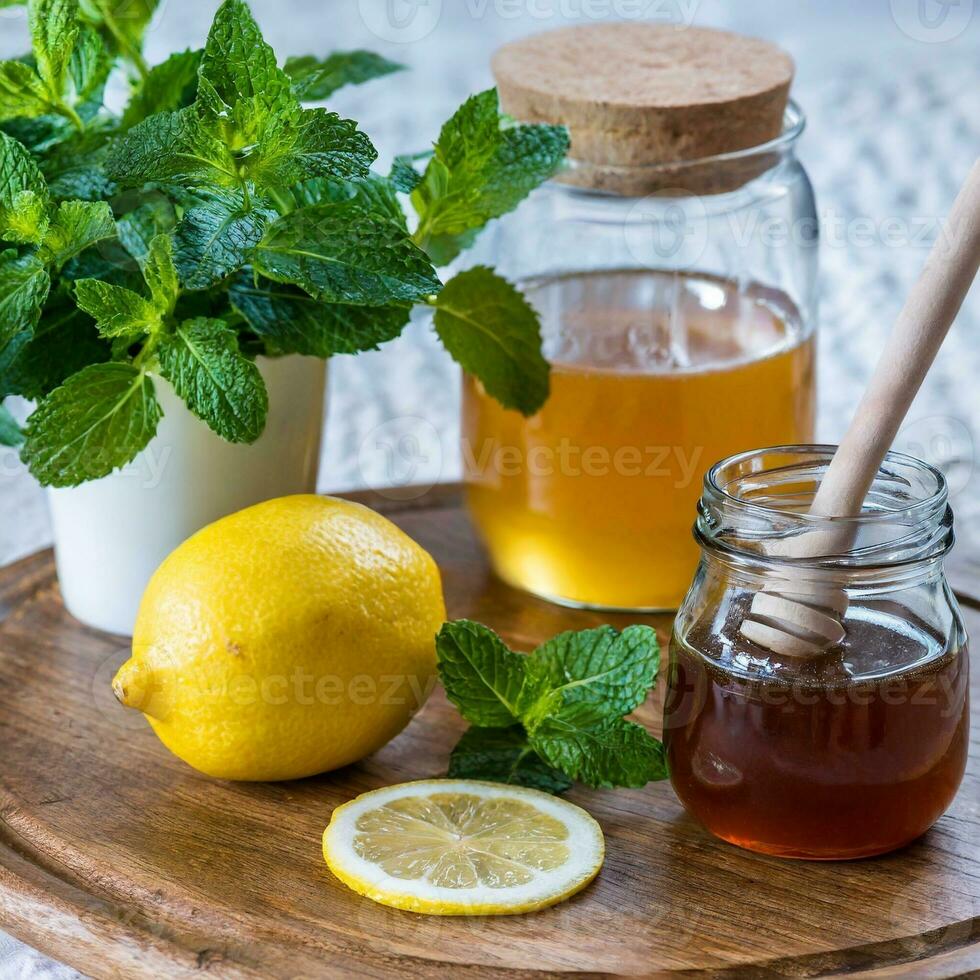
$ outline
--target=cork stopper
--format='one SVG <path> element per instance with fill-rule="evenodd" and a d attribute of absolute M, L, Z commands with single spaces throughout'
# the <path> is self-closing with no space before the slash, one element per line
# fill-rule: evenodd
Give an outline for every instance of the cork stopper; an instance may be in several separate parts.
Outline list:
<path fill-rule="evenodd" d="M 722 162 L 705 159 L 766 144 L 780 135 L 794 72 L 793 60 L 777 46 L 765 41 L 718 30 L 637 22 L 577 25 L 506 44 L 494 56 L 492 65 L 504 111 L 521 121 L 566 124 L 572 135 L 572 164 L 559 180 L 621 194 L 641 195 L 669 188 L 694 193 L 713 193 L 738 187 L 774 164 L 753 154 Z"/>

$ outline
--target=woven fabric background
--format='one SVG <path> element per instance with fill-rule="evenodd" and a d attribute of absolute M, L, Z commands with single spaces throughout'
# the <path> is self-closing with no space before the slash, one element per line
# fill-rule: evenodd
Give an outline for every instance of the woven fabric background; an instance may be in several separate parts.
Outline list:
<path fill-rule="evenodd" d="M 876 356 L 964 175 L 980 151 L 980 13 L 969 0 L 954 5 L 941 0 L 826 0 L 819 4 L 701 0 L 252 0 L 252 8 L 281 56 L 368 46 L 410 66 L 412 72 L 340 93 L 330 106 L 358 120 L 377 143 L 385 164 L 393 153 L 423 148 L 437 135 L 440 123 L 465 96 L 491 84 L 488 62 L 492 49 L 504 40 L 574 21 L 621 16 L 720 26 L 773 38 L 795 54 L 799 68 L 794 94 L 810 118 L 800 151 L 817 191 L 822 225 L 820 439 L 835 442 L 846 426 Z M 320 484 L 323 490 L 454 479 L 458 474 L 458 373 L 422 321 L 382 352 L 334 360 Z M 980 289 L 974 289 L 899 439 L 899 447 L 941 465 L 950 477 L 962 548 L 980 552 L 980 477 L 975 459 L 980 435 Z M 11 451 L 0 450 L 0 565 L 51 543 L 44 498 Z M 163 11 L 149 35 L 148 54 L 155 62 L 176 48 L 202 43 L 218 0 L 163 0 Z M 0 933 L 0 980 L 76 975 Z M 26 28 L 17 10 L 0 10 L 0 58 L 17 55 L 25 48 Z M 401 460 L 382 450 L 406 425 L 416 438 L 417 452 Z"/>

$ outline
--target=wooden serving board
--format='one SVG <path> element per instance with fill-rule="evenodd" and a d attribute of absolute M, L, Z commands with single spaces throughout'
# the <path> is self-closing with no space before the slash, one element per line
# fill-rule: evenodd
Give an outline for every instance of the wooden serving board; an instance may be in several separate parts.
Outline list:
<path fill-rule="evenodd" d="M 756 856 L 715 841 L 686 816 L 666 782 L 631 792 L 573 792 L 569 797 L 595 814 L 607 835 L 608 857 L 600 878 L 583 893 L 558 908 L 516 918 L 439 919 L 395 911 L 356 896 L 332 877 L 320 857 L 320 839 L 333 807 L 370 788 L 445 773 L 448 753 L 463 726 L 438 693 L 406 732 L 374 757 L 335 774 L 290 784 L 260 785 L 213 782 L 167 754 L 140 717 L 115 705 L 108 682 L 127 655 L 125 640 L 81 628 L 62 610 L 51 554 L 45 551 L 0 572 L 0 927 L 94 977 L 320 977 L 524 976 L 570 972 L 631 975 L 949 977 L 980 971 L 980 711 L 974 717 L 971 767 L 953 808 L 925 838 L 898 854 L 851 864 L 804 864 Z M 509 589 L 491 578 L 453 487 L 405 500 L 362 495 L 358 498 L 386 512 L 435 555 L 442 567 L 450 616 L 477 618 L 498 630 L 516 647 L 529 648 L 557 631 L 610 621 L 625 626 L 628 618 L 562 610 Z M 964 612 L 975 635 L 980 635 L 980 605 L 968 599 Z M 652 729 L 658 729 L 659 694 L 642 715 Z M 668 617 L 651 619 L 666 640 Z"/>

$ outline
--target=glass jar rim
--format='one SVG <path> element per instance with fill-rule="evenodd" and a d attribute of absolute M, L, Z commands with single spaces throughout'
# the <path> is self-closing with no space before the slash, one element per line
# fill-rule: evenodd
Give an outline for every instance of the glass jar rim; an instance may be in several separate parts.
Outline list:
<path fill-rule="evenodd" d="M 780 153 L 795 144 L 806 128 L 807 118 L 799 104 L 794 99 L 789 99 L 783 117 L 783 127 L 779 135 L 763 143 L 740 149 L 703 157 L 630 165 L 599 164 L 570 156 L 566 160 L 565 168 L 572 170 L 593 170 L 597 167 L 630 175 L 653 175 L 661 173 L 675 174 L 688 168 L 710 168 L 769 154 Z M 558 176 L 548 183 L 556 183 L 568 190 L 590 190 L 571 183 L 563 183 Z"/>
<path fill-rule="evenodd" d="M 744 483 L 747 494 L 783 484 L 790 488 L 808 480 L 814 489 L 820 482 L 815 477 L 829 465 L 837 446 L 822 444 L 780 446 L 746 451 L 717 462 L 705 475 L 695 535 L 702 547 L 718 550 L 730 556 L 765 564 L 809 567 L 890 568 L 930 560 L 945 555 L 953 545 L 953 522 L 946 479 L 940 470 L 925 461 L 894 451 L 888 453 L 867 498 L 879 505 L 852 517 L 820 517 L 799 506 L 813 495 L 797 492 L 787 495 L 780 508 L 769 494 L 763 504 L 733 488 Z M 833 529 L 842 530 L 854 546 L 840 553 L 807 558 L 773 556 L 762 545 L 808 532 Z"/>

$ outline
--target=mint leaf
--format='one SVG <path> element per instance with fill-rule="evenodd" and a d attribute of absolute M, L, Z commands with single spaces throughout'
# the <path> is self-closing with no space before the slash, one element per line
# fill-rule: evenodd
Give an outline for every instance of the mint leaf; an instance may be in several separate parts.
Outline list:
<path fill-rule="evenodd" d="M 550 699 L 561 706 L 585 701 L 595 707 L 601 715 L 618 718 L 630 713 L 644 702 L 657 677 L 660 661 L 659 644 L 655 629 L 637 624 L 619 632 L 610 626 L 603 626 L 596 629 L 562 633 L 538 647 L 528 660 L 528 672 L 538 685 L 548 690 Z"/>
<path fill-rule="evenodd" d="M 394 159 L 389 179 L 396 189 L 410 195 L 421 183 L 424 177 L 415 168 L 413 163 L 414 157 L 409 155 L 400 155 Z"/>
<path fill-rule="evenodd" d="M 372 350 L 400 335 L 410 317 L 410 307 L 371 307 L 320 303 L 297 288 L 261 279 L 256 283 L 253 276 L 244 271 L 232 284 L 229 290 L 230 303 L 246 320 L 253 331 L 264 341 L 266 350 L 271 355 L 295 354 L 325 358 L 338 354 L 353 354 L 361 351 Z"/>
<path fill-rule="evenodd" d="M 95 319 L 100 335 L 106 338 L 137 338 L 145 334 L 153 332 L 161 326 L 161 313 L 154 304 L 140 295 L 127 289 L 94 279 L 84 279 L 76 282 L 74 288 L 78 307 Z"/>
<path fill-rule="evenodd" d="M 174 234 L 175 259 L 181 280 L 186 288 L 193 290 L 207 289 L 217 284 L 246 264 L 249 251 L 260 242 L 268 226 L 278 216 L 273 209 L 254 201 L 246 203 L 241 192 L 215 192 L 201 197 L 201 203 L 187 211 Z"/>
<path fill-rule="evenodd" d="M 21 117 L 32 118 L 42 116 L 52 111 L 52 106 L 45 85 L 32 68 L 20 62 L 6 61 L 0 63 L 0 120 Z"/>
<path fill-rule="evenodd" d="M 22 457 L 35 477 L 45 486 L 68 487 L 103 477 L 132 460 L 154 437 L 161 414 L 150 379 L 142 371 L 127 363 L 94 364 L 74 375 L 42 401 L 27 422 Z"/>
<path fill-rule="evenodd" d="M 207 81 L 216 96 L 228 107 L 233 108 L 240 102 L 250 103 L 249 108 L 269 113 L 295 103 L 289 76 L 279 68 L 275 52 L 266 42 L 247 5 L 239 0 L 226 0 L 216 14 L 205 48 L 200 68 L 201 78 Z"/>
<path fill-rule="evenodd" d="M 645 627 L 632 627 L 621 634 L 609 627 L 561 635 L 541 645 L 529 658 L 513 652 L 489 628 L 465 620 L 445 624 L 436 641 L 439 673 L 450 700 L 473 726 L 453 753 L 452 775 L 520 782 L 559 793 L 571 779 L 593 787 L 638 786 L 667 776 L 664 747 L 642 727 L 625 720 L 622 714 L 643 702 L 655 679 L 658 650 L 655 632 Z"/>
<path fill-rule="evenodd" d="M 252 443 L 262 434 L 268 409 L 268 399 L 263 379 L 256 365 L 239 352 L 236 334 L 222 321 L 202 318 L 183 323 L 174 334 L 163 339 L 158 350 L 161 371 L 190 409 L 221 437 L 230 442 Z"/>
<path fill-rule="evenodd" d="M 293 90 L 298 97 L 306 101 L 319 101 L 327 98 L 343 86 L 350 84 L 360 84 L 402 70 L 406 67 L 369 51 L 355 50 L 347 52 L 337 52 L 322 60 L 312 56 L 291 57 L 286 62 L 284 71 L 293 80 Z"/>
<path fill-rule="evenodd" d="M 0 353 L 0 391 L 34 400 L 40 399 L 62 384 L 66 379 L 88 365 L 109 360 L 110 350 L 108 344 L 100 339 L 90 317 L 66 300 L 58 300 L 48 304 L 32 334 L 28 332 L 19 333 Z"/>
<path fill-rule="evenodd" d="M 294 283 L 321 301 L 378 306 L 419 301 L 440 289 L 440 283 L 426 256 L 408 240 L 402 228 L 384 216 L 379 216 L 348 202 L 337 204 L 324 204 L 285 215 L 270 227 L 253 253 L 253 265 L 262 275 L 279 282 Z"/>
<path fill-rule="evenodd" d="M 466 620 L 445 623 L 436 639 L 439 675 L 449 699 L 458 709 L 463 717 L 472 724 L 490 728 L 510 727 L 519 720 L 527 703 L 533 703 L 537 693 L 529 689 L 526 673 L 526 656 L 511 651 L 493 631 L 481 624 Z"/>
<path fill-rule="evenodd" d="M 50 198 L 46 182 L 28 150 L 20 143 L 4 133 L 0 133 L 0 238 L 15 243 L 38 244 L 46 232 L 48 223 L 47 212 Z"/>
<path fill-rule="evenodd" d="M 300 209 L 327 203 L 351 203 L 379 217 L 388 219 L 397 224 L 407 233 L 407 223 L 392 181 L 370 171 L 366 176 L 350 178 L 345 180 L 313 179 L 297 183 L 281 194 L 293 204 L 292 209 Z"/>
<path fill-rule="evenodd" d="M 412 194 L 412 200 L 420 219 L 416 240 L 427 251 L 431 240 L 439 239 L 440 265 L 450 261 L 488 221 L 511 211 L 534 189 L 559 171 L 570 144 L 567 131 L 562 126 L 516 125 L 500 115 L 496 88 L 469 98 L 444 126 L 422 181 Z"/>
<path fill-rule="evenodd" d="M 0 217 L 4 210 L 10 207 L 16 194 L 23 191 L 31 191 L 41 197 L 47 197 L 47 184 L 32 156 L 22 144 L 5 133 L 0 132 Z"/>
<path fill-rule="evenodd" d="M 33 52 L 40 78 L 44 81 L 53 101 L 59 101 L 65 90 L 72 55 L 79 32 L 77 0 L 32 0 L 28 5 L 28 19 L 33 45 Z"/>
<path fill-rule="evenodd" d="M 149 288 L 156 308 L 165 316 L 173 313 L 180 291 L 177 268 L 175 264 L 172 242 L 168 235 L 162 234 L 153 238 L 142 262 L 143 276 Z"/>
<path fill-rule="evenodd" d="M 123 130 L 128 130 L 153 115 L 164 112 L 173 112 L 190 106 L 196 98 L 198 86 L 198 73 L 203 51 L 186 50 L 172 55 L 163 63 L 152 68 L 134 92 L 124 112 L 120 125 Z"/>
<path fill-rule="evenodd" d="M 92 118 L 102 106 L 104 87 L 114 63 L 100 36 L 89 27 L 82 27 L 72 51 L 69 63 L 69 73 L 74 87 L 76 101 L 80 103 L 79 114 L 84 118 Z"/>
<path fill-rule="evenodd" d="M 39 256 L 42 260 L 59 268 L 72 258 L 91 246 L 116 237 L 116 226 L 109 204 L 104 202 L 91 203 L 87 202 L 70 201 L 61 203 L 53 215 L 50 226 L 44 238 Z"/>
<path fill-rule="evenodd" d="M 23 441 L 23 434 L 20 427 L 7 408 L 0 402 L 0 446 L 13 447 L 19 446 Z"/>
<path fill-rule="evenodd" d="M 142 54 L 143 37 L 160 0 L 80 0 L 80 13 L 87 22 L 98 29 L 102 37 L 112 50 L 119 53 L 145 73 L 147 69 Z"/>
<path fill-rule="evenodd" d="M 51 197 L 57 201 L 80 200 L 95 202 L 112 197 L 117 191 L 116 184 L 105 175 L 104 166 L 108 151 L 107 134 L 95 129 L 84 134 L 73 134 L 45 152 L 40 160 L 41 168 L 48 183 Z"/>
<path fill-rule="evenodd" d="M 479 378 L 489 394 L 507 408 L 516 409 L 526 416 L 535 414 L 547 399 L 549 392 L 549 367 L 541 352 L 541 336 L 538 316 L 519 291 L 487 267 L 477 266 L 458 275 L 445 286 L 435 300 L 435 328 L 446 349 L 465 370 Z"/>
<path fill-rule="evenodd" d="M 34 255 L 19 257 L 14 249 L 0 253 L 0 353 L 4 350 L 17 334 L 25 331 L 32 332 L 39 319 L 51 286 L 51 280 L 42 262 Z"/>
<path fill-rule="evenodd" d="M 176 211 L 170 201 L 160 196 L 153 196 L 117 220 L 117 231 L 120 241 L 130 256 L 140 263 L 144 262 L 149 252 L 151 244 L 156 237 L 168 235 L 176 227 Z"/>
<path fill-rule="evenodd" d="M 574 782 L 558 770 L 544 762 L 529 744 L 526 733 L 520 724 L 507 728 L 491 728 L 471 727 L 462 737 L 453 750 L 447 776 L 451 778 L 486 780 L 535 788 L 553 794 L 560 794 L 571 788 Z"/>
<path fill-rule="evenodd" d="M 238 188 L 240 183 L 236 160 L 224 142 L 203 124 L 194 107 L 174 112 L 157 114 L 136 125 L 112 144 L 105 165 L 108 176 L 123 186 L 138 186 L 153 182 L 165 183 L 172 182 L 194 185 Z"/>
<path fill-rule="evenodd" d="M 529 741 L 534 750 L 549 764 L 575 780 L 592 788 L 641 787 L 650 782 L 667 778 L 668 774 L 664 747 L 641 726 L 621 718 L 607 718 L 596 712 L 594 705 L 578 702 L 567 707 L 556 715 L 545 719 L 529 733 Z"/>
<path fill-rule="evenodd" d="M 287 137 L 280 140 L 270 139 L 274 150 L 263 159 L 261 154 L 252 171 L 257 180 L 287 185 L 309 178 L 345 178 L 366 176 L 371 163 L 377 158 L 377 153 L 368 137 L 357 129 L 357 124 L 325 109 L 304 110 L 298 117 L 292 141 Z"/>

